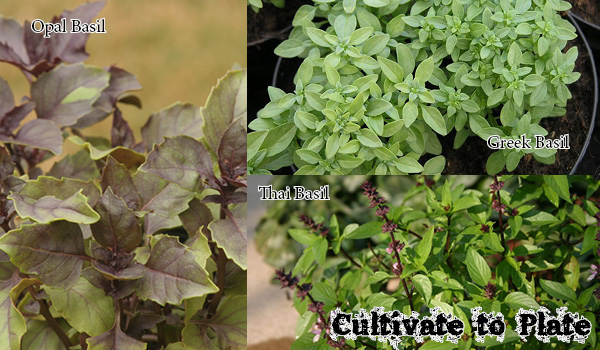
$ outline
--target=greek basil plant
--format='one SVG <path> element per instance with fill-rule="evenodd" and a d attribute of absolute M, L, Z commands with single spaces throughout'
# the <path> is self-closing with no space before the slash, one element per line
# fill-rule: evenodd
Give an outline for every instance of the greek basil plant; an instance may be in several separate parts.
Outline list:
<path fill-rule="evenodd" d="M 574 27 L 557 12 L 570 9 L 570 3 L 560 0 L 443 0 L 410 2 L 405 0 L 313 0 L 314 4 L 302 6 L 295 15 L 291 36 L 276 48 L 275 53 L 282 57 L 304 58 L 294 78 L 295 90 L 288 93 L 277 87 L 269 88 L 270 101 L 249 125 L 254 132 L 249 135 L 249 165 L 251 173 L 262 174 L 290 165 L 298 167 L 297 174 L 376 174 L 439 173 L 445 168 L 445 162 L 438 136 L 455 131 L 454 148 L 459 148 L 469 136 L 487 139 L 491 134 L 514 140 L 521 135 L 548 135 L 540 123 L 543 118 L 564 116 L 567 102 L 571 95 L 567 86 L 579 79 L 580 73 L 572 71 L 579 52 L 575 46 L 564 52 L 568 41 L 576 38 Z M 553 163 L 556 150 L 533 149 L 529 150 L 501 150 L 492 154 L 487 163 L 487 173 L 494 174 L 503 170 L 514 171 L 523 156 L 530 154 L 541 163 Z M 425 154 L 433 154 L 423 166 L 420 161 Z"/>
<path fill-rule="evenodd" d="M 359 203 L 372 209 L 372 220 L 360 225 L 351 222 L 344 225 L 335 213 L 326 220 L 302 216 L 290 219 L 295 227 L 288 229 L 289 236 L 306 248 L 289 271 L 277 270 L 276 277 L 284 288 L 295 289 L 294 306 L 300 315 L 296 330 L 298 338 L 290 349 L 392 349 L 365 337 L 358 337 L 355 341 L 329 338 L 330 326 L 329 312 L 337 308 L 347 313 L 358 313 L 360 309 L 370 310 L 374 307 L 382 307 L 387 311 L 397 310 L 408 316 L 414 311 L 428 317 L 431 309 L 436 307 L 461 319 L 465 325 L 465 332 L 457 344 L 435 342 L 426 338 L 424 344 L 416 344 L 412 338 L 405 337 L 400 347 L 406 349 L 472 349 L 580 349 L 597 347 L 596 318 L 600 309 L 599 259 L 600 217 L 599 182 L 589 177 L 545 176 L 507 176 L 474 181 L 458 177 L 436 177 L 417 181 L 405 192 L 391 186 L 384 189 L 391 197 L 385 197 L 368 181 L 362 186 L 365 197 Z M 515 330 L 515 314 L 520 308 L 538 310 L 542 305 L 553 312 L 564 305 L 571 312 L 577 312 L 592 322 L 593 329 L 585 344 L 555 342 L 545 345 L 532 336 L 523 343 Z M 471 308 L 481 307 L 484 312 L 502 312 L 508 324 L 503 342 L 487 336 L 483 342 L 475 341 L 471 327 Z"/>
<path fill-rule="evenodd" d="M 246 242 L 245 219 L 246 185 L 246 70 L 233 69 L 214 87 L 204 107 L 177 103 L 151 116 L 141 130 L 142 140 L 138 143 L 120 108 L 125 103 L 140 105 L 140 100 L 129 92 L 142 88 L 135 76 L 116 66 L 102 69 L 84 64 L 87 34 L 56 35 L 45 40 L 14 20 L 0 17 L 0 59 L 19 68 L 30 82 L 30 93 L 16 106 L 10 86 L 0 77 L 0 313 L 0 341 L 4 349 L 17 350 L 38 349 L 170 349 L 197 348 L 246 349 Z M 74 17 L 90 20 L 104 7 L 101 1 L 64 12 L 53 21 Z M 84 129 L 110 116 L 113 121 L 109 138 L 85 136 Z M 79 150 L 60 158 L 66 140 Z M 35 118 L 23 121 L 34 110 Z"/>

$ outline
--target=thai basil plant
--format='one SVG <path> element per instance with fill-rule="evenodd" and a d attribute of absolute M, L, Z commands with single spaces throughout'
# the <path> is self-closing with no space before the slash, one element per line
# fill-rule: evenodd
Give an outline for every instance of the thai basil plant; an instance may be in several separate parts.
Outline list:
<path fill-rule="evenodd" d="M 0 309 L 3 315 L 0 321 L 0 341 L 3 349 L 17 350 L 36 349 L 242 349 L 246 348 L 246 238 L 245 219 L 246 197 L 246 70 L 232 69 L 213 89 L 204 107 L 177 103 L 151 116 L 141 130 L 142 139 L 137 142 L 120 108 L 123 102 L 140 106 L 140 100 L 129 92 L 141 89 L 135 75 L 115 66 L 103 69 L 83 64 L 88 55 L 85 50 L 87 34 L 64 34 L 45 39 L 13 20 L 0 17 L 0 59 L 19 68 L 30 82 L 30 93 L 16 106 L 10 86 L 0 77 Z M 102 2 L 88 3 L 54 18 L 55 22 L 72 17 L 91 20 L 103 6 Z M 112 116 L 113 122 L 109 137 L 88 137 L 84 128 Z M 76 145 L 79 150 L 72 154 L 62 154 L 65 141 Z M 35 117 L 24 120 L 32 111 Z"/>
<path fill-rule="evenodd" d="M 400 0 L 313 0 L 313 4 L 302 6 L 295 15 L 291 35 L 274 50 L 276 54 L 284 58 L 299 57 L 303 59 L 294 77 L 295 89 L 287 92 L 277 87 L 269 88 L 270 101 L 249 125 L 255 131 L 249 135 L 249 165 L 251 173 L 264 174 L 291 164 L 298 168 L 296 174 L 377 174 L 440 173 L 446 165 L 438 137 L 454 132 L 454 148 L 460 148 L 468 137 L 487 138 L 493 134 L 508 139 L 549 134 L 539 123 L 543 118 L 563 116 L 570 94 L 568 86 L 579 78 L 580 73 L 573 71 L 578 52 L 576 47 L 565 50 L 568 41 L 576 38 L 574 27 L 557 12 L 570 9 L 570 3 L 560 0 L 465 0 L 408 1 Z M 541 163 L 553 163 L 556 149 L 497 150 L 487 161 L 487 173 L 494 174 L 504 170 L 513 171 L 524 156 L 532 156 Z M 427 154 L 428 162 L 421 160 Z"/>
<path fill-rule="evenodd" d="M 454 176 L 438 177 L 413 180 L 413 187 L 403 191 L 391 185 L 378 190 L 369 180 L 362 185 L 365 196 L 356 203 L 371 209 L 371 220 L 360 225 L 341 219 L 324 211 L 314 218 L 304 214 L 291 219 L 288 235 L 305 247 L 301 256 L 293 265 L 276 271 L 276 278 L 284 288 L 294 289 L 293 303 L 300 316 L 296 327 L 297 339 L 291 349 L 392 349 L 389 345 L 358 336 L 356 341 L 340 338 L 330 339 L 330 311 L 337 309 L 350 314 L 380 306 L 386 311 L 397 310 L 406 315 L 416 312 L 422 317 L 429 315 L 433 307 L 462 319 L 465 325 L 464 333 L 456 345 L 450 342 L 438 343 L 425 337 L 423 345 L 405 336 L 399 349 L 580 349 L 597 347 L 596 316 L 600 310 L 599 258 L 600 218 L 599 182 L 590 177 L 544 176 L 508 176 L 479 179 Z M 591 320 L 593 329 L 585 344 L 552 342 L 545 345 L 532 336 L 523 342 L 515 330 L 515 316 L 519 308 L 537 310 L 543 306 L 553 312 L 562 306 Z M 483 312 L 501 312 L 508 324 L 503 341 L 487 336 L 482 343 L 474 339 L 471 326 L 471 309 L 481 307 Z"/>

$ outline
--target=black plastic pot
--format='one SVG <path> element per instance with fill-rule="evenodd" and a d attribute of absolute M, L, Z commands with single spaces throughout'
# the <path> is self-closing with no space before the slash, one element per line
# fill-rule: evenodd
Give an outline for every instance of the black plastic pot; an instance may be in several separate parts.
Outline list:
<path fill-rule="evenodd" d="M 592 70 L 594 85 L 594 94 L 593 109 L 590 122 L 590 126 L 587 137 L 579 157 L 570 174 L 591 174 L 596 175 L 600 173 L 600 127 L 597 126 L 598 120 L 597 116 L 599 105 L 599 92 L 597 68 L 598 64 L 594 58 L 592 48 L 584 32 L 578 22 L 580 20 L 590 26 L 594 26 L 573 13 L 569 13 L 568 15 L 572 23 L 576 28 L 577 34 L 579 35 L 588 51 L 592 64 Z M 600 34 L 600 27 L 595 26 L 598 30 L 598 34 Z"/>

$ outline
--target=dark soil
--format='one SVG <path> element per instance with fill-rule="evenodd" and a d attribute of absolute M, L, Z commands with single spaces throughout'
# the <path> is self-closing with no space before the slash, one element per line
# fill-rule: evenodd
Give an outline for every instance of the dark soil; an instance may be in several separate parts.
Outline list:
<path fill-rule="evenodd" d="M 578 47 L 579 55 L 575 65 L 575 71 L 581 72 L 581 79 L 568 87 L 574 97 L 568 101 L 566 115 L 558 118 L 546 118 L 540 123 L 548 132 L 547 138 L 557 138 L 561 135 L 569 133 L 571 150 L 558 150 L 555 164 L 546 165 L 538 162 L 530 155 L 523 157 L 519 165 L 512 173 L 519 174 L 569 174 L 575 165 L 586 140 L 593 111 L 594 91 L 594 79 L 591 59 L 582 39 L 578 37 L 564 49 L 567 50 L 574 45 Z M 445 173 L 450 174 L 485 174 L 486 159 L 495 151 L 488 148 L 484 140 L 476 137 L 471 137 L 458 149 L 453 149 L 454 132 L 449 135 L 440 139 L 447 162 Z"/>
<path fill-rule="evenodd" d="M 248 64 L 251 68 L 248 73 L 249 75 L 249 85 L 248 96 L 250 121 L 256 117 L 256 113 L 269 102 L 267 87 L 272 86 L 273 75 L 278 58 L 273 52 L 277 45 L 288 37 L 294 16 L 298 8 L 307 2 L 299 0 L 287 0 L 285 8 L 281 9 L 275 7 L 269 3 L 265 3 L 263 7 L 257 14 L 248 6 L 247 19 Z"/>
<path fill-rule="evenodd" d="M 572 4 L 572 7 L 571 11 L 575 14 L 581 17 L 591 23 L 596 25 L 600 25 L 600 2 L 597 0 L 566 0 Z"/>

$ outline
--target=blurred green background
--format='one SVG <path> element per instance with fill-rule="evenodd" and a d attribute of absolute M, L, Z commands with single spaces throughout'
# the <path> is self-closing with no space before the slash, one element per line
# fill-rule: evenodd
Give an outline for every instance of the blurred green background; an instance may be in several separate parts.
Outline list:
<path fill-rule="evenodd" d="M 124 0 L 109 0 L 97 18 L 106 18 L 107 34 L 91 34 L 86 48 L 91 57 L 84 63 L 104 68 L 114 64 L 136 75 L 144 89 L 137 93 L 143 104 L 142 110 L 121 104 L 125 116 L 136 136 L 136 141 L 140 140 L 140 128 L 151 114 L 177 101 L 189 102 L 200 106 L 204 105 L 211 88 L 235 63 L 246 67 L 246 3 L 239 0 L 179 0 L 175 1 L 153 0 L 140 1 Z M 86 2 L 82 0 L 1 0 L 0 5 L 0 15 L 14 18 L 21 24 L 26 20 L 40 19 L 48 21 L 55 15 L 59 15 L 65 9 L 73 9 Z M 29 93 L 29 86 L 21 72 L 9 64 L 0 62 L 0 76 L 9 82 L 17 101 Z M 84 130 L 85 135 L 101 135 L 110 138 L 111 116 L 103 122 Z"/>

